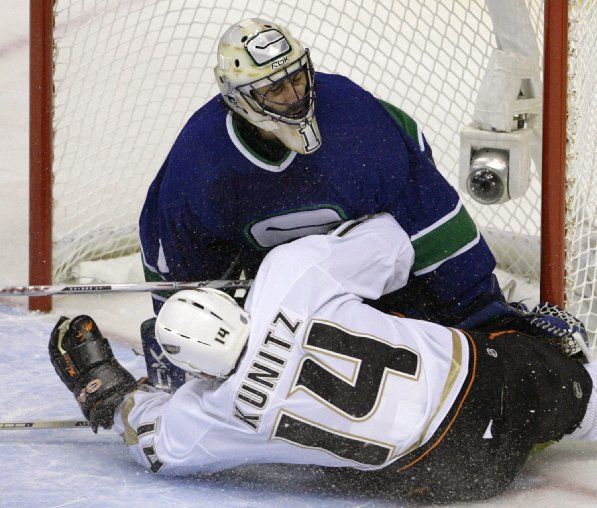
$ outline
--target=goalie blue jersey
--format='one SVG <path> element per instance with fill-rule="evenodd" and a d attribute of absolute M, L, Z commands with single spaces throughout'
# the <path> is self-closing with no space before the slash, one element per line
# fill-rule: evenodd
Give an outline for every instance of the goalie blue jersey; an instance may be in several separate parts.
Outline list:
<path fill-rule="evenodd" d="M 234 275 L 233 266 L 242 266 L 251 277 L 270 248 L 303 236 L 325 233 L 343 221 L 378 212 L 390 212 L 410 237 L 415 253 L 409 286 L 422 287 L 425 300 L 441 314 L 455 318 L 474 300 L 496 291 L 493 275 L 495 260 L 457 194 L 435 167 L 430 149 L 416 123 L 397 108 L 376 98 L 346 78 L 338 75 L 316 73 L 316 116 L 323 140 L 321 148 L 313 154 L 303 155 L 289 151 L 276 160 L 267 160 L 251 149 L 242 137 L 233 115 L 226 110 L 220 97 L 215 97 L 193 115 L 182 130 L 150 188 L 140 219 L 140 234 L 147 278 L 186 281 L 226 278 Z M 166 297 L 154 294 L 154 307 L 157 312 Z M 425 316 L 446 323 L 432 311 Z"/>

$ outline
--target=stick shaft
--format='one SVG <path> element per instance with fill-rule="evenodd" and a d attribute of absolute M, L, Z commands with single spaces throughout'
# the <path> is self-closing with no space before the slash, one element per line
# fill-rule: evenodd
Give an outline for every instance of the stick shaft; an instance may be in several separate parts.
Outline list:
<path fill-rule="evenodd" d="M 247 280 L 215 280 L 191 282 L 152 282 L 105 284 L 73 285 L 22 286 L 12 286 L 0 287 L 0 296 L 44 296 L 64 294 L 90 294 L 124 292 L 178 291 L 185 289 L 196 289 L 204 287 L 208 287 L 218 289 L 242 289 L 250 287 L 253 281 L 249 279 Z"/>
<path fill-rule="evenodd" d="M 15 422 L 0 422 L 0 430 L 31 430 L 48 429 L 71 428 L 84 428 L 89 427 L 89 423 L 86 421 L 70 420 L 50 420 L 46 421 Z"/>

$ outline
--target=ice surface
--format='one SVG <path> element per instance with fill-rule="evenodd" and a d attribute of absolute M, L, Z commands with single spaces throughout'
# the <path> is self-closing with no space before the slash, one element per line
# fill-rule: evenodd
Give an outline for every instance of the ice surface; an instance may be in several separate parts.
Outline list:
<path fill-rule="evenodd" d="M 0 506 L 157 506 L 212 506 L 315 506 L 324 503 L 330 506 L 355 506 L 363 504 L 363 500 L 353 503 L 339 496 L 328 498 L 324 488 L 304 499 L 301 485 L 305 479 L 316 478 L 318 474 L 302 475 L 294 488 L 288 489 L 282 468 L 268 467 L 233 475 L 214 476 L 208 479 L 162 478 L 145 471 L 133 461 L 118 435 L 109 431 L 101 431 L 96 435 L 86 429 L 0 431 L 0 453 L 3 473 L 0 477 Z M 30 314 L 0 305 L 0 345 L 5 352 L 0 361 L 0 382 L 2 396 L 0 404 L 0 421 L 12 421 L 62 419 L 81 419 L 78 407 L 71 394 L 61 383 L 48 359 L 47 342 L 55 317 Z M 144 373 L 144 361 L 127 347 L 116 344 L 113 349 L 125 367 L 139 377 Z"/>

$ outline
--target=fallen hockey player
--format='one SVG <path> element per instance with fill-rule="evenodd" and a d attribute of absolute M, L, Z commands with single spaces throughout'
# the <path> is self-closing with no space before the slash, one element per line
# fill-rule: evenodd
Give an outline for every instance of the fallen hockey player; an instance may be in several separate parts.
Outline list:
<path fill-rule="evenodd" d="M 208 473 L 247 464 L 272 463 L 323 465 L 335 483 L 357 481 L 362 488 L 384 489 L 399 498 L 442 502 L 481 499 L 501 493 L 510 484 L 535 444 L 567 437 L 597 441 L 597 389 L 597 362 L 589 363 L 585 329 L 576 319 L 550 305 L 506 319 L 489 330 L 465 331 L 383 313 L 363 303 L 363 299 L 374 299 L 405 286 L 415 256 L 407 235 L 389 214 L 344 223 L 330 234 L 309 236 L 276 248 L 263 260 L 243 311 L 230 296 L 213 289 L 182 291 L 167 299 L 156 321 L 156 337 L 171 362 L 196 376 L 171 395 L 136 380 L 115 360 L 109 344 L 90 317 L 61 318 L 52 333 L 49 346 L 52 363 L 93 427 L 112 428 L 122 435 L 135 460 L 155 473 L 174 474 Z"/>

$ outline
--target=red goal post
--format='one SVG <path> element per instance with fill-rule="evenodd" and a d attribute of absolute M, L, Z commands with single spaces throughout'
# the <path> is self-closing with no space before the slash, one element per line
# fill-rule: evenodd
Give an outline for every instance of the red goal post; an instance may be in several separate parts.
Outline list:
<path fill-rule="evenodd" d="M 561 306 L 565 306 L 565 212 L 566 136 L 567 104 L 568 6 L 567 1 L 548 1 L 545 6 L 544 71 L 543 134 L 542 157 L 541 232 L 541 299 Z"/>
<path fill-rule="evenodd" d="M 54 0 L 30 0 L 30 63 L 29 68 L 30 80 L 29 162 L 30 168 L 29 183 L 29 284 L 34 285 L 48 285 L 53 281 L 52 262 L 52 169 L 53 147 L 53 42 Z M 31 310 L 50 311 L 52 303 L 51 297 L 31 297 L 28 304 Z"/>
<path fill-rule="evenodd" d="M 129 185 L 137 191 L 157 172 L 167 149 L 189 114 L 217 92 L 210 81 L 214 47 L 225 27 L 238 19 L 258 15 L 284 22 L 311 49 L 315 65 L 323 71 L 343 73 L 379 97 L 397 104 L 421 123 L 439 167 L 456 187 L 457 130 L 468 121 L 482 65 L 495 42 L 484 0 L 437 0 L 426 2 L 403 0 L 350 0 L 337 7 L 306 0 L 256 1 L 250 11 L 231 1 L 156 0 L 121 2 L 105 0 L 94 6 L 92 0 L 31 0 L 30 122 L 30 285 L 43 285 L 65 281 L 71 274 L 57 252 L 56 230 L 75 209 L 56 212 L 66 198 L 53 192 L 58 182 L 72 196 L 79 195 L 72 176 L 61 173 L 67 165 L 104 171 L 94 153 L 105 153 L 106 146 L 95 146 L 87 153 L 76 146 L 90 141 L 66 137 L 65 126 L 77 112 L 70 105 L 83 110 L 101 92 L 97 108 L 86 113 L 89 118 L 102 115 L 108 104 L 127 104 L 122 97 L 109 94 L 127 87 L 126 79 L 134 84 L 142 67 L 152 76 L 176 75 L 171 84 L 156 80 L 144 110 L 135 110 L 144 100 L 131 101 L 130 125 L 156 109 L 156 118 L 165 113 L 154 105 L 160 92 L 176 123 L 157 134 L 165 143 L 153 149 L 154 157 L 139 163 L 149 174 Z M 579 179 L 570 180 L 566 173 L 574 146 L 569 117 L 569 34 L 585 22 L 597 33 L 597 6 L 589 0 L 554 1 L 526 0 L 543 49 L 543 80 L 544 84 L 542 174 L 534 177 L 534 194 L 504 205 L 481 206 L 462 197 L 492 247 L 498 252 L 503 244 L 512 251 L 497 260 L 510 270 L 519 252 L 528 248 L 519 272 L 528 277 L 537 276 L 540 256 L 541 298 L 563 306 L 580 291 L 585 319 L 593 319 L 596 312 L 594 255 L 583 250 L 580 256 L 590 267 L 584 269 L 565 268 L 567 260 L 579 257 L 571 221 L 568 205 L 574 199 L 567 193 Z M 103 255 L 97 247 L 83 247 L 73 243 L 61 250 L 84 258 Z M 109 37 L 135 54 L 137 67 L 119 67 L 125 58 Z M 93 234 L 99 243 L 110 243 L 115 235 L 100 224 Z M 51 310 L 51 298 L 30 298 L 30 309 Z M 593 44 L 594 36 L 576 35 L 574 53 Z M 134 246 L 130 237 L 124 245 L 112 246 L 108 255 L 121 255 Z M 520 232 L 526 246 L 512 248 L 509 239 Z M 579 244 L 593 250 L 595 231 L 590 229 L 588 240 L 581 239 Z M 142 54 L 135 42 L 138 38 L 158 56 Z M 576 111 L 577 116 L 595 118 L 594 99 L 587 111 Z M 136 161 L 112 153 L 107 167 L 125 159 L 129 165 Z M 185 82 L 178 79 L 179 67 L 170 67 L 172 61 L 186 67 Z M 110 127 L 124 116 L 120 110 L 118 118 L 110 118 L 101 125 Z M 89 84 L 94 75 L 102 76 L 102 87 Z M 584 281 L 581 289 L 568 289 L 580 276 Z M 589 228 L 594 228 L 594 204 L 588 219 Z M 541 255 L 533 242 L 540 231 Z M 120 227 L 134 236 L 134 224 Z M 143 196 L 137 195 L 134 205 L 140 210 Z M 153 147 L 140 130 L 139 141 Z M 81 86 L 77 96 L 65 88 Z M 79 67 L 72 66 L 69 58 L 82 60 Z M 85 213 L 73 223 L 81 224 L 88 218 Z M 115 64 L 106 64 L 106 57 L 113 55 Z M 137 98 L 145 91 L 132 87 Z M 502 237 L 500 231 L 511 226 L 512 230 Z M 184 97 L 170 97 L 171 89 Z M 95 228 L 94 217 L 86 228 Z M 79 178 L 88 184 L 88 175 Z M 116 74 L 107 74 L 111 66 Z"/>

